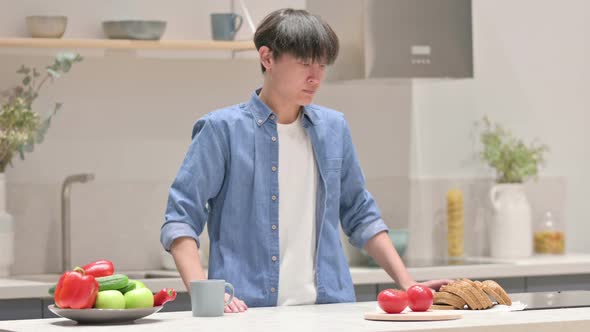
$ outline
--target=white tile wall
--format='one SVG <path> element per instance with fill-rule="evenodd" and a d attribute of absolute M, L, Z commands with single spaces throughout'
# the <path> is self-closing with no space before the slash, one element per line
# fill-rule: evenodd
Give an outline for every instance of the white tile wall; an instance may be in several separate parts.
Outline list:
<path fill-rule="evenodd" d="M 68 174 L 90 171 L 96 175 L 96 180 L 72 187 L 73 263 L 78 264 L 101 257 L 113 259 L 119 269 L 147 269 L 160 267 L 159 229 L 162 221 L 168 189 L 188 146 L 193 122 L 209 111 L 248 99 L 251 91 L 262 82 L 258 64 L 252 59 L 227 60 L 228 53 L 168 53 L 155 58 L 137 57 L 131 52 L 83 51 L 87 58 L 69 74 L 44 91 L 34 108 L 47 111 L 55 100 L 64 102 L 64 107 L 55 119 L 46 140 L 23 162 L 16 160 L 8 172 L 8 209 L 16 218 L 16 263 L 13 273 L 56 272 L 59 265 L 60 184 Z M 475 0 L 476 79 L 467 81 L 346 83 L 325 85 L 315 102 L 343 111 L 348 119 L 369 190 L 373 193 L 388 224 L 393 228 L 411 227 L 409 256 L 431 256 L 439 242 L 433 231 L 434 212 L 444 204 L 444 193 L 450 184 L 457 183 L 480 195 L 486 192 L 488 180 L 479 180 L 480 172 L 456 162 L 472 151 L 461 141 L 448 141 L 452 133 L 467 133 L 473 116 L 471 107 L 485 100 L 488 110 L 522 104 L 528 97 L 537 101 L 535 105 L 553 105 L 544 115 L 554 110 L 581 106 L 584 86 L 584 75 L 576 74 L 561 82 L 560 97 L 569 102 L 562 104 L 550 97 L 552 88 L 520 94 L 512 88 L 507 96 L 495 88 L 515 86 L 505 84 L 506 75 L 483 82 L 479 78 L 484 73 L 500 73 L 480 54 L 493 54 L 502 69 L 509 63 L 502 50 L 490 53 L 489 31 L 512 4 L 504 0 L 494 10 Z M 210 37 L 209 12 L 230 10 L 230 0 L 211 2 L 179 0 L 162 7 L 162 1 L 150 0 L 89 1 L 63 0 L 48 2 L 40 0 L 13 1 L 0 0 L 0 36 L 26 36 L 24 16 L 32 14 L 66 14 L 71 18 L 65 37 L 101 37 L 100 21 L 104 19 L 138 17 L 167 19 L 169 23 L 165 39 L 206 39 Z M 573 181 L 577 189 L 571 196 L 562 172 L 557 171 L 528 189 L 535 209 L 550 207 L 563 211 L 563 196 L 578 205 L 577 216 L 583 216 L 583 182 Z M 51 60 L 49 51 L 0 51 L 0 89 L 8 88 L 18 81 L 14 72 L 22 63 L 43 66 Z M 283 6 L 304 7 L 302 0 L 246 1 L 256 22 L 272 10 Z M 585 165 L 588 161 L 579 154 L 558 151 L 562 165 Z M 525 58 L 538 55 L 526 52 L 527 38 L 521 37 L 512 44 Z M 344 245 L 352 263 L 363 261 L 357 250 Z M 553 11 L 545 8 L 536 24 L 554 20 Z M 523 121 L 518 109 L 510 110 L 503 117 Z M 514 14 L 529 18 L 528 5 L 520 5 Z M 582 171 L 570 166 L 561 168 L 584 180 Z M 250 39 L 248 28 L 244 26 L 237 39 Z M 568 126 L 560 126 L 555 135 L 568 135 Z M 520 24 L 515 20 L 504 28 L 509 32 Z M 578 9 L 587 8 L 585 2 L 575 1 Z M 533 75 L 527 76 L 540 84 L 545 81 Z M 559 67 L 554 67 L 553 78 L 559 77 Z M 542 36 L 537 36 L 540 45 L 545 45 Z M 560 54 L 552 54 L 552 59 L 559 60 Z M 186 54 L 198 57 L 186 60 Z M 532 67 L 528 73 L 541 71 Z"/>
<path fill-rule="evenodd" d="M 489 191 L 494 182 L 486 178 L 442 178 L 424 177 L 411 179 L 410 226 L 410 236 L 407 256 L 414 258 L 446 258 L 447 247 L 446 236 L 446 194 L 448 190 L 455 188 L 462 190 L 464 199 L 465 255 L 470 256 L 489 256 L 489 229 L 494 227 L 492 221 L 492 210 L 489 197 Z M 525 184 L 525 191 L 531 207 L 534 228 L 539 224 L 544 213 L 550 211 L 555 215 L 559 223 L 558 227 L 567 227 L 564 222 L 563 215 L 566 200 L 567 184 L 565 177 L 544 177 L 535 182 L 531 181 Z"/>
<path fill-rule="evenodd" d="M 217 108 L 246 100 L 261 81 L 258 64 L 251 60 L 218 60 L 150 59 L 127 56 L 88 57 L 69 74 L 45 91 L 34 107 L 39 110 L 48 109 L 53 101 L 62 101 L 65 105 L 54 121 L 45 142 L 8 170 L 9 196 L 8 208 L 18 221 L 15 273 L 55 272 L 59 268 L 60 250 L 59 244 L 60 184 L 67 175 L 82 172 L 93 172 L 96 177 L 92 182 L 73 185 L 72 190 L 72 261 L 76 264 L 102 257 L 112 258 L 120 269 L 160 268 L 159 229 L 163 218 L 168 188 L 182 160 L 189 142 L 193 123 L 202 115 Z M 388 223 L 406 223 L 404 195 L 395 189 L 408 168 L 409 85 L 374 85 L 348 84 L 324 86 L 316 102 L 344 111 L 349 122 L 369 188 L 375 196 Z M 23 63 L 44 65 L 50 57 L 3 55 L 0 67 L 3 77 L 14 77 L 13 70 Z M 0 84 L 7 87 L 14 82 L 1 80 Z"/>

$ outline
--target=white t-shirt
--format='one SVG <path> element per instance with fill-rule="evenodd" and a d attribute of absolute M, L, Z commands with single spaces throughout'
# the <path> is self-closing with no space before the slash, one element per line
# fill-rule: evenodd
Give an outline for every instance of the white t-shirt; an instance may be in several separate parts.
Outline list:
<path fill-rule="evenodd" d="M 279 140 L 279 165 L 278 169 L 279 187 L 279 236 L 280 258 L 278 305 L 314 304 L 317 296 L 315 280 L 316 204 L 316 196 L 318 173 L 311 140 L 301 122 L 301 111 L 298 119 L 290 124 L 277 124 Z"/>

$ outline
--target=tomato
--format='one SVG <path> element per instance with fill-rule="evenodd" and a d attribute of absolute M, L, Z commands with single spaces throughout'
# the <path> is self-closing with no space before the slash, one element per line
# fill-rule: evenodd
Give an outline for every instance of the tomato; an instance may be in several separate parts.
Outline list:
<path fill-rule="evenodd" d="M 407 307 L 408 303 L 408 296 L 406 292 L 401 290 L 393 289 L 385 289 L 378 294 L 378 299 L 377 299 L 379 307 L 387 313 L 399 313 Z"/>
<path fill-rule="evenodd" d="M 412 285 L 407 291 L 408 298 L 409 302 L 409 307 L 414 311 L 418 312 L 422 311 L 426 311 L 430 308 L 433 303 L 433 294 L 430 288 L 422 285 Z"/>

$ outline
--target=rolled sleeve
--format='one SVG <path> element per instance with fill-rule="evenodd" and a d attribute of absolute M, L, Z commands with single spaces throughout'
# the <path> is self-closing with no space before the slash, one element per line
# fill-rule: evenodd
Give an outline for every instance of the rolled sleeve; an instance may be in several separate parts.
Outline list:
<path fill-rule="evenodd" d="M 193 139 L 182 165 L 170 188 L 165 216 L 165 221 L 161 228 L 160 239 L 162 245 L 168 252 L 172 243 L 176 238 L 188 236 L 194 238 L 200 247 L 198 237 L 203 230 L 209 214 L 207 207 L 208 202 L 215 199 L 221 189 L 225 175 L 225 156 L 224 145 L 220 143 L 221 137 L 216 131 L 213 121 L 206 117 L 196 122 L 193 131 Z"/>
<path fill-rule="evenodd" d="M 380 232 L 389 230 L 381 218 L 381 214 L 373 197 L 366 189 L 365 178 L 362 172 L 353 144 L 349 128 L 343 118 L 343 163 L 341 179 L 340 214 L 341 224 L 344 232 L 349 238 L 349 242 L 357 248 L 363 248 L 368 240 Z"/>
<path fill-rule="evenodd" d="M 167 223 L 163 225 L 160 236 L 160 240 L 165 250 L 169 251 L 172 243 L 175 239 L 183 237 L 188 237 L 192 238 L 196 241 L 198 246 L 200 247 L 200 243 L 198 237 L 197 231 L 189 224 L 185 223 L 178 222 L 174 223 Z"/>
<path fill-rule="evenodd" d="M 370 239 L 379 233 L 385 231 L 389 232 L 389 229 L 382 219 L 381 219 L 370 222 L 364 223 L 360 226 L 351 234 L 350 239 L 350 243 L 358 248 L 363 248 Z"/>

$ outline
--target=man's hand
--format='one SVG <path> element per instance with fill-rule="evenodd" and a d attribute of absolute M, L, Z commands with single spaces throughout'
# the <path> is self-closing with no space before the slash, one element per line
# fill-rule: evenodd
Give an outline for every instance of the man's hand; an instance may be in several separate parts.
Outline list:
<path fill-rule="evenodd" d="M 452 280 L 443 279 L 439 279 L 437 280 L 433 280 L 425 281 L 418 284 L 420 284 L 428 287 L 436 291 L 438 291 L 439 290 L 441 286 L 445 285 L 451 282 Z"/>
<path fill-rule="evenodd" d="M 227 305 L 225 306 L 224 311 L 226 313 L 237 313 L 246 311 L 248 308 L 246 304 L 241 300 L 235 297 L 234 297 L 231 302 Z M 228 298 L 229 300 L 230 295 L 226 293 L 224 299 L 227 303 Z"/>

